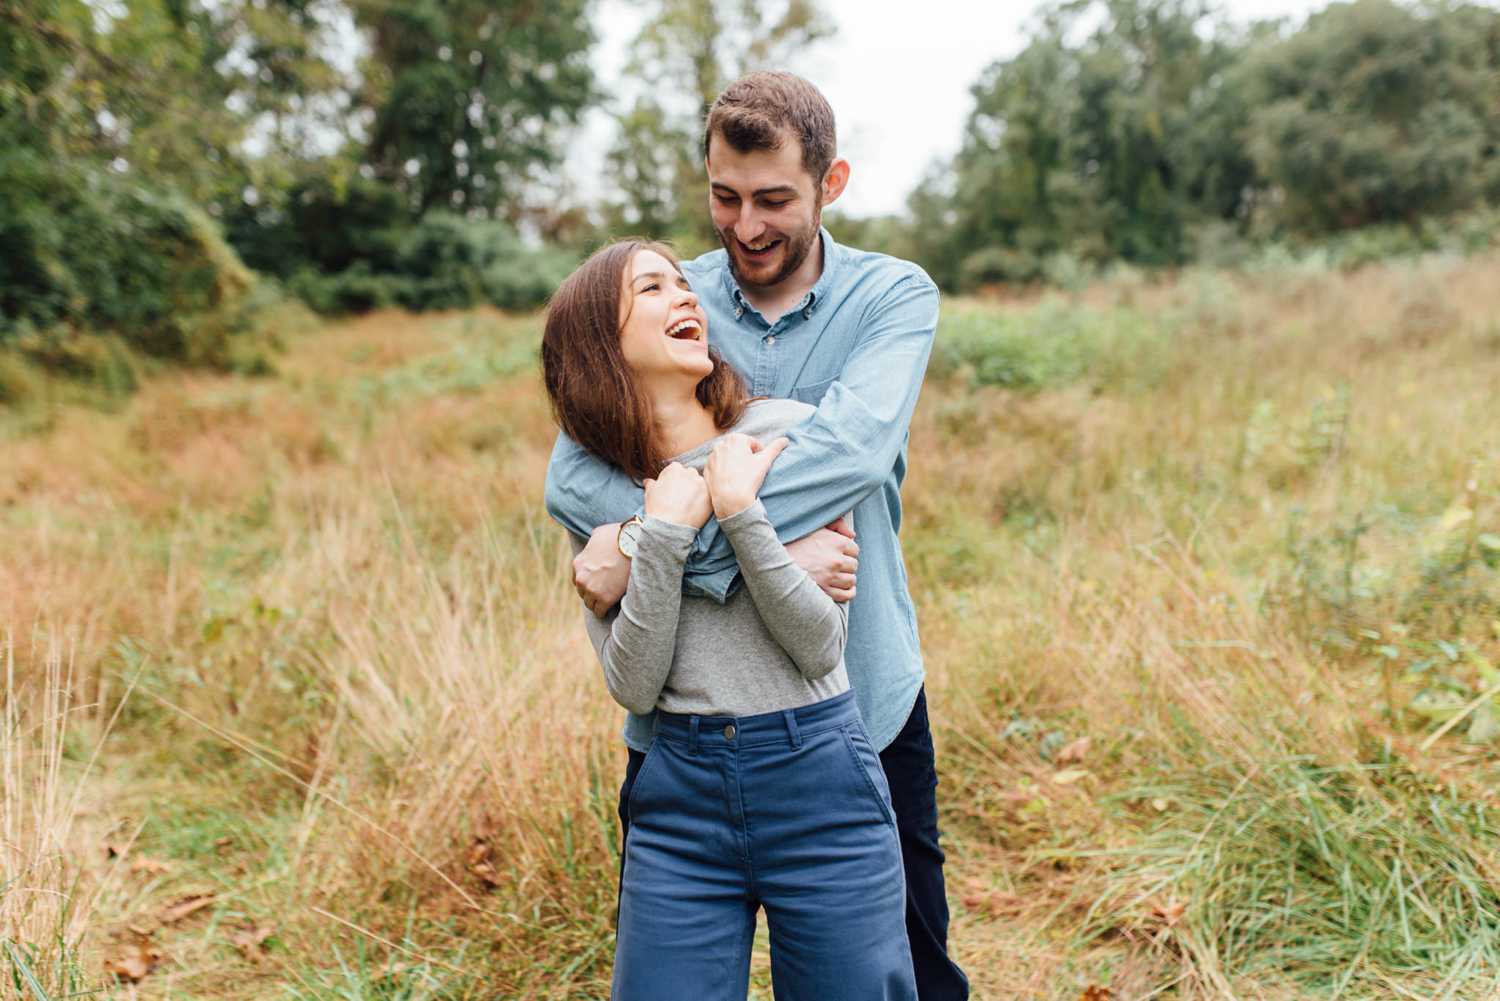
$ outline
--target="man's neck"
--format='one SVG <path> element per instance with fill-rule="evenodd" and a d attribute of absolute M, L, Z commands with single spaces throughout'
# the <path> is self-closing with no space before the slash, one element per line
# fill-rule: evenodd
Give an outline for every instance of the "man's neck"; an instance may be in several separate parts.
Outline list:
<path fill-rule="evenodd" d="M 821 230 L 815 238 L 813 247 L 797 270 L 775 285 L 763 287 L 740 285 L 745 299 L 759 311 L 769 323 L 774 324 L 801 301 L 821 277 L 824 265 L 824 251 Z"/>

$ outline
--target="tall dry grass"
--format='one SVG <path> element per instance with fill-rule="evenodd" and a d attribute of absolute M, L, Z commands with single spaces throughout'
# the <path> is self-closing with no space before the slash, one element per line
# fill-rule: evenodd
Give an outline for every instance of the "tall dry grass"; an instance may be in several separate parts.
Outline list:
<path fill-rule="evenodd" d="M 1496 259 L 1371 268 L 1351 274 L 1187 275 L 1162 286 L 1125 280 L 1046 304 L 949 303 L 957 349 L 931 378 L 913 426 L 904 542 L 919 608 L 939 750 L 956 952 L 982 997 L 1072 998 L 1105 984 L 1120 998 L 1479 997 L 1494 989 L 1498 941 L 1493 745 L 1466 740 L 1467 722 L 1424 747 L 1441 720 L 1423 713 L 1435 677 L 1471 702 L 1500 643 L 1489 622 L 1498 588 L 1477 540 L 1500 527 Z M 7 830 L 8 859 L 54 895 L 0 897 L 1 933 L 92 985 L 129 950 L 156 949 L 160 960 L 131 990 L 144 997 L 606 997 L 616 868 L 617 715 L 601 689 L 566 578 L 567 546 L 539 506 L 552 429 L 529 358 L 536 320 L 485 313 L 416 318 L 381 313 L 294 343 L 274 382 L 189 376 L 154 381 L 119 415 L 61 408 L 0 448 L 0 616 L 15 639 L 5 749 Z M 174 918 L 173 904 L 207 897 L 208 905 Z"/>

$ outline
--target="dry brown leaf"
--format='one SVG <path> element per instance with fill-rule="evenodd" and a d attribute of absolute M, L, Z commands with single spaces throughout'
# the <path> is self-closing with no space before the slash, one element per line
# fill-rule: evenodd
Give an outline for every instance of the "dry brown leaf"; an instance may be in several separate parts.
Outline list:
<path fill-rule="evenodd" d="M 214 894 L 189 895 L 166 907 L 159 914 L 159 921 L 164 925 L 174 923 L 214 903 Z"/>
<path fill-rule="evenodd" d="M 159 964 L 162 955 L 159 949 L 148 941 L 139 940 L 121 948 L 119 954 L 104 961 L 104 972 L 128 983 L 136 983 L 143 979 Z"/>
<path fill-rule="evenodd" d="M 1169 901 L 1165 902 L 1154 902 L 1149 910 L 1152 917 L 1163 922 L 1168 927 L 1174 926 L 1181 920 L 1185 913 L 1187 905 L 1180 901 Z"/>
<path fill-rule="evenodd" d="M 1085 988 L 1080 997 L 1080 1001 L 1112 1001 L 1114 995 L 1110 988 L 1101 986 L 1090 986 Z"/>
<path fill-rule="evenodd" d="M 1064 769 L 1056 773 L 1052 777 L 1052 782 L 1057 785 L 1066 785 L 1075 783 L 1085 778 L 1089 777 L 1090 773 L 1087 769 L 1076 768 L 1072 769 Z"/>
<path fill-rule="evenodd" d="M 230 836 L 222 836 L 217 838 L 214 843 L 217 849 L 222 850 L 229 848 L 233 843 L 233 838 Z"/>
<path fill-rule="evenodd" d="M 475 837 L 468 852 L 467 861 L 467 869 L 489 886 L 499 888 L 502 884 L 501 878 L 491 861 L 493 848 L 485 837 Z"/>
<path fill-rule="evenodd" d="M 230 942 L 244 954 L 248 957 L 258 952 L 265 942 L 274 932 L 274 927 L 270 925 L 253 925 L 232 929 L 227 936 Z"/>
<path fill-rule="evenodd" d="M 1092 738 L 1085 736 L 1077 739 L 1067 744 L 1058 751 L 1056 758 L 1057 764 L 1081 763 L 1091 749 Z"/>
<path fill-rule="evenodd" d="M 154 875 L 166 872 L 170 869 L 168 863 L 146 856 L 137 856 L 129 865 L 132 872 L 143 872 L 149 875 Z"/>

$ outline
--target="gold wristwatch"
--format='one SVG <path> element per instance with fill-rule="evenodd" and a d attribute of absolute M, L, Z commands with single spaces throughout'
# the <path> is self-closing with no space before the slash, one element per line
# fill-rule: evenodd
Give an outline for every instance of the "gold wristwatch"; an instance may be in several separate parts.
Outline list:
<path fill-rule="evenodd" d="M 633 559 L 636 554 L 643 522 L 639 516 L 634 516 L 621 525 L 617 542 L 617 546 L 622 555 L 629 559 Z"/>

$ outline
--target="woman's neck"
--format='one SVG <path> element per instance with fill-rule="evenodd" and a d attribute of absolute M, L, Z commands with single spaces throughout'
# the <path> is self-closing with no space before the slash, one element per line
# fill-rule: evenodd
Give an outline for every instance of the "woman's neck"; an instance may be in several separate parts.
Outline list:
<path fill-rule="evenodd" d="M 697 400 L 696 385 L 684 393 L 655 393 L 652 401 L 653 417 L 664 454 L 669 457 L 691 450 L 721 433 L 711 411 Z"/>

